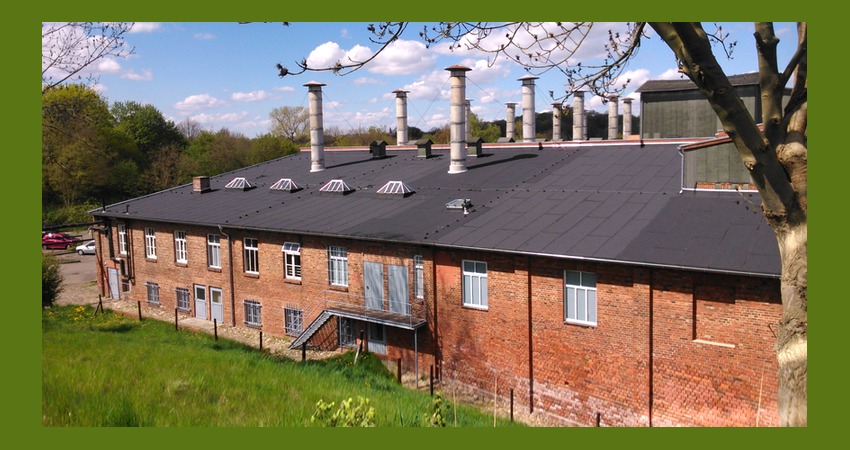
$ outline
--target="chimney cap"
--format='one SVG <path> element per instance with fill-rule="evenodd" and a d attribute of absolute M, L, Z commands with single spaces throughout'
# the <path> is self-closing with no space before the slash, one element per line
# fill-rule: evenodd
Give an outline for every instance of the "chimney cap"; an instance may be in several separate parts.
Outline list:
<path fill-rule="evenodd" d="M 468 67 L 457 64 L 458 65 L 453 65 L 446 68 L 445 70 L 454 71 L 471 71 L 472 69 Z"/>
<path fill-rule="evenodd" d="M 526 75 L 517 79 L 518 81 L 522 81 L 533 80 L 539 79 L 539 77 L 529 74 Z"/>
<path fill-rule="evenodd" d="M 394 93 L 400 96 L 407 93 L 412 92 L 410 91 L 409 91 L 401 89 L 398 89 L 391 92 Z"/>
<path fill-rule="evenodd" d="M 325 85 L 327 84 L 316 81 L 310 81 L 306 83 L 302 86 L 309 87 L 316 87 L 327 86 Z"/>

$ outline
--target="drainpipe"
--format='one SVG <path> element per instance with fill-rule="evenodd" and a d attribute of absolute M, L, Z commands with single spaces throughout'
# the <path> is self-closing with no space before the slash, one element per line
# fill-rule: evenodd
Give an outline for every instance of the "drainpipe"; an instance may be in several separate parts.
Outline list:
<path fill-rule="evenodd" d="M 533 329 L 532 294 L 532 271 L 531 273 L 532 261 L 531 256 L 527 256 L 527 277 L 528 329 L 529 375 L 529 413 L 533 413 L 534 397 L 534 393 L 533 384 L 534 380 L 533 359 Z"/>
<path fill-rule="evenodd" d="M 652 427 L 653 411 L 654 383 L 654 362 L 653 358 L 654 344 L 654 305 L 653 270 L 650 266 L 649 271 L 649 353 L 649 362 L 648 366 L 649 372 L 649 388 L 648 413 L 649 427 Z"/>
<path fill-rule="evenodd" d="M 232 242 L 231 236 L 224 232 L 222 226 L 218 224 L 218 228 L 221 234 L 227 237 L 228 243 L 228 256 L 230 297 L 231 303 L 231 326 L 236 327 L 235 306 L 234 281 L 233 272 Z"/>

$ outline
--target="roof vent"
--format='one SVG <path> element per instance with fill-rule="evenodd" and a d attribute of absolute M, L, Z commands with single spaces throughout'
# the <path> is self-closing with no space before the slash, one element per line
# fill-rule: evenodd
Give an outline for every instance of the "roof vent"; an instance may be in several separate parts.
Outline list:
<path fill-rule="evenodd" d="M 303 189 L 295 183 L 292 179 L 286 178 L 282 178 L 270 186 L 270 190 L 287 191 L 291 193 Z"/>
<path fill-rule="evenodd" d="M 194 176 L 193 179 L 193 191 L 196 192 L 202 193 L 210 191 L 210 180 L 209 176 Z"/>
<path fill-rule="evenodd" d="M 383 194 L 398 195 L 406 197 L 416 192 L 413 189 L 402 181 L 390 181 L 376 191 L 379 194 Z"/>
<path fill-rule="evenodd" d="M 472 204 L 470 199 L 465 199 L 457 198 L 459 199 L 454 199 L 445 204 L 447 209 L 457 209 L 468 210 L 471 208 Z"/>
<path fill-rule="evenodd" d="M 256 187 L 242 177 L 236 177 L 228 183 L 225 187 L 225 189 L 243 190 L 248 190 Z"/>
<path fill-rule="evenodd" d="M 354 191 L 354 189 L 350 188 L 343 180 L 339 179 L 333 179 L 320 188 L 320 192 L 332 193 L 347 194 Z"/>

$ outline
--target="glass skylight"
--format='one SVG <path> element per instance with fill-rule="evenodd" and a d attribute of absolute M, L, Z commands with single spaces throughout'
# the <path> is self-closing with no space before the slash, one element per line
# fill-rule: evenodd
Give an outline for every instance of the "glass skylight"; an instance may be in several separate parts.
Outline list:
<path fill-rule="evenodd" d="M 254 187 L 249 181 L 242 177 L 236 177 L 228 183 L 225 187 L 225 189 L 232 189 L 245 190 L 250 189 Z"/>
<path fill-rule="evenodd" d="M 343 180 L 339 179 L 333 179 L 320 188 L 320 192 L 336 193 L 340 193 L 344 194 L 354 191 Z"/>
<path fill-rule="evenodd" d="M 292 179 L 286 178 L 282 178 L 276 182 L 271 186 L 270 185 L 270 190 L 276 190 L 293 192 L 301 189 Z"/>
<path fill-rule="evenodd" d="M 377 190 L 377 194 L 389 194 L 404 195 L 404 196 L 412 194 L 415 192 L 412 188 L 401 181 L 390 181 Z"/>

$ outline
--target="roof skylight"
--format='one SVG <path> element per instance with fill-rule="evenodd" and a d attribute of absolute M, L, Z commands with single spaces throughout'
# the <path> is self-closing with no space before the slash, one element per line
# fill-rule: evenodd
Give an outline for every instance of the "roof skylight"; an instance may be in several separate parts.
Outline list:
<path fill-rule="evenodd" d="M 412 194 L 416 192 L 408 185 L 401 181 L 390 181 L 377 190 L 377 194 L 390 194 L 407 196 Z"/>
<path fill-rule="evenodd" d="M 282 178 L 270 186 L 270 190 L 275 190 L 293 192 L 297 191 L 301 189 L 292 179 L 286 178 Z"/>
<path fill-rule="evenodd" d="M 225 189 L 231 189 L 246 190 L 256 187 L 253 185 L 243 177 L 236 177 L 228 183 L 225 187 Z"/>
<path fill-rule="evenodd" d="M 354 189 L 350 188 L 343 180 L 339 179 L 333 179 L 320 188 L 320 192 L 335 193 L 347 194 L 354 191 Z"/>

